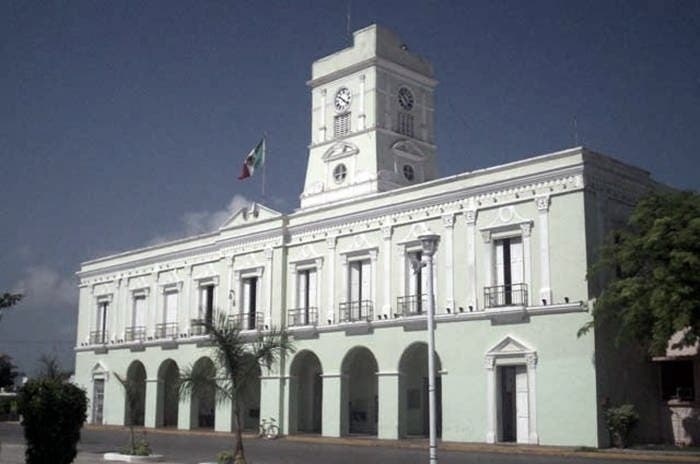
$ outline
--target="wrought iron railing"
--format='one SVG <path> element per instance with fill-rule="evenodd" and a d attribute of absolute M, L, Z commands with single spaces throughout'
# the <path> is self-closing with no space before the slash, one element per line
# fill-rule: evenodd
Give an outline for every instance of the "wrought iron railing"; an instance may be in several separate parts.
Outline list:
<path fill-rule="evenodd" d="M 486 308 L 491 308 L 507 306 L 522 306 L 527 305 L 528 297 L 527 285 L 523 283 L 518 283 L 516 284 L 502 285 L 487 287 L 484 288 L 484 300 Z"/>
<path fill-rule="evenodd" d="M 126 327 L 125 332 L 125 341 L 128 342 L 141 341 L 145 340 L 146 336 L 146 326 L 132 326 L 130 327 Z"/>
<path fill-rule="evenodd" d="M 423 314 L 427 309 L 427 294 L 422 294 L 420 295 L 412 295 L 397 297 L 397 311 L 400 316 L 410 316 Z"/>
<path fill-rule="evenodd" d="M 100 331 L 91 331 L 89 335 L 89 343 L 92 344 L 103 344 L 107 343 L 109 337 L 107 332 L 102 330 L 98 330 Z"/>
<path fill-rule="evenodd" d="M 309 307 L 307 308 L 301 308 L 291 309 L 287 310 L 288 320 L 288 326 L 291 327 L 298 326 L 302 326 L 317 325 L 318 319 L 318 312 L 316 307 Z"/>
<path fill-rule="evenodd" d="M 160 339 L 165 338 L 173 338 L 177 337 L 178 333 L 178 323 L 157 323 L 155 329 L 155 337 Z"/>
<path fill-rule="evenodd" d="M 205 319 L 192 319 L 190 323 L 190 335 L 193 336 L 204 335 L 208 333 L 208 328 L 204 325 Z"/>
<path fill-rule="evenodd" d="M 241 313 L 237 314 L 229 315 L 228 319 L 235 324 L 242 330 L 261 330 L 264 325 L 264 318 L 263 313 L 257 312 L 251 312 L 247 313 Z"/>
<path fill-rule="evenodd" d="M 339 304 L 340 322 L 368 321 L 373 318 L 373 304 L 371 300 L 359 300 L 357 301 L 343 302 Z"/>

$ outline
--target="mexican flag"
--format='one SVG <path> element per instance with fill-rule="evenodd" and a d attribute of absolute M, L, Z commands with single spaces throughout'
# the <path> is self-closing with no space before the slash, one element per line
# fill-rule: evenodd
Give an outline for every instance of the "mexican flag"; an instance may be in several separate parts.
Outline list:
<path fill-rule="evenodd" d="M 265 139 L 263 138 L 247 155 L 244 161 L 242 171 L 238 179 L 241 180 L 253 176 L 254 172 L 259 168 L 262 167 L 265 161 Z"/>

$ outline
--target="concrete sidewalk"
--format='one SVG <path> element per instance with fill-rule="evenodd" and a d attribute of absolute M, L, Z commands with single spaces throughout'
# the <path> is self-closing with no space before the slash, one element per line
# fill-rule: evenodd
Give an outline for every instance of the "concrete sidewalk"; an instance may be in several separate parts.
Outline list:
<path fill-rule="evenodd" d="M 0 447 L 0 464 L 25 464 L 25 458 L 24 454 L 26 446 L 17 444 L 7 444 L 3 443 Z M 79 452 L 76 458 L 73 462 L 73 464 L 104 464 L 103 455 L 94 453 L 84 452 Z M 176 463 L 163 461 L 159 464 L 178 464 Z"/>

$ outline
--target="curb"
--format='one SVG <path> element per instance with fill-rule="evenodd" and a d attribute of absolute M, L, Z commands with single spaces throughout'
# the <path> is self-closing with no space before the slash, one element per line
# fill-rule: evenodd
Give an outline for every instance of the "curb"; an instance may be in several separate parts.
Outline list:
<path fill-rule="evenodd" d="M 696 463 L 700 462 L 700 453 L 695 452 L 639 450 L 629 449 L 618 450 L 614 449 L 583 449 L 572 447 L 537 445 L 497 444 L 450 442 L 438 442 L 438 450 L 463 453 L 474 452 L 489 454 L 533 455 L 601 459 L 650 461 L 659 462 L 685 462 Z M 376 447 L 400 449 L 427 449 L 428 444 L 427 439 L 412 439 L 394 440 L 359 437 L 322 437 L 318 435 L 291 435 L 281 436 L 278 440 L 291 442 L 349 446 Z M 138 428 L 137 431 L 149 434 L 209 436 L 217 436 L 222 437 L 231 436 L 232 432 L 221 432 L 205 430 L 191 430 Z M 112 425 L 90 425 L 85 428 L 96 430 L 128 430 L 124 426 Z M 244 439 L 257 439 L 259 435 L 249 432 L 243 432 Z"/>

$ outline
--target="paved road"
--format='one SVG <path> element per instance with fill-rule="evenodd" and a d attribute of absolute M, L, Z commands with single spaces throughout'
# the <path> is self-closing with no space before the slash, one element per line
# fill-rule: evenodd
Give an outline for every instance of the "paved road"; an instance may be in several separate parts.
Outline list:
<path fill-rule="evenodd" d="M 354 446 L 319 443 L 305 443 L 283 439 L 272 441 L 250 438 L 244 441 L 249 464 L 370 464 L 374 463 L 389 464 L 426 464 L 427 452 L 421 449 L 411 449 L 382 446 Z M 147 438 L 155 452 L 166 455 L 167 461 L 188 464 L 194 464 L 207 461 L 214 461 L 216 452 L 232 447 L 232 436 L 224 434 L 191 434 L 148 431 Z M 660 462 L 651 457 L 642 461 L 580 457 L 540 456 L 529 454 L 512 454 L 477 452 L 457 452 L 439 451 L 440 464 L 475 464 L 482 463 L 505 464 L 560 464 L 587 464 L 598 463 L 602 464 L 647 463 Z M 88 428 L 83 430 L 79 449 L 83 454 L 113 451 L 128 442 L 128 433 L 120 429 Z M 24 443 L 21 427 L 17 424 L 0 423 L 0 443 L 17 445 Z"/>

